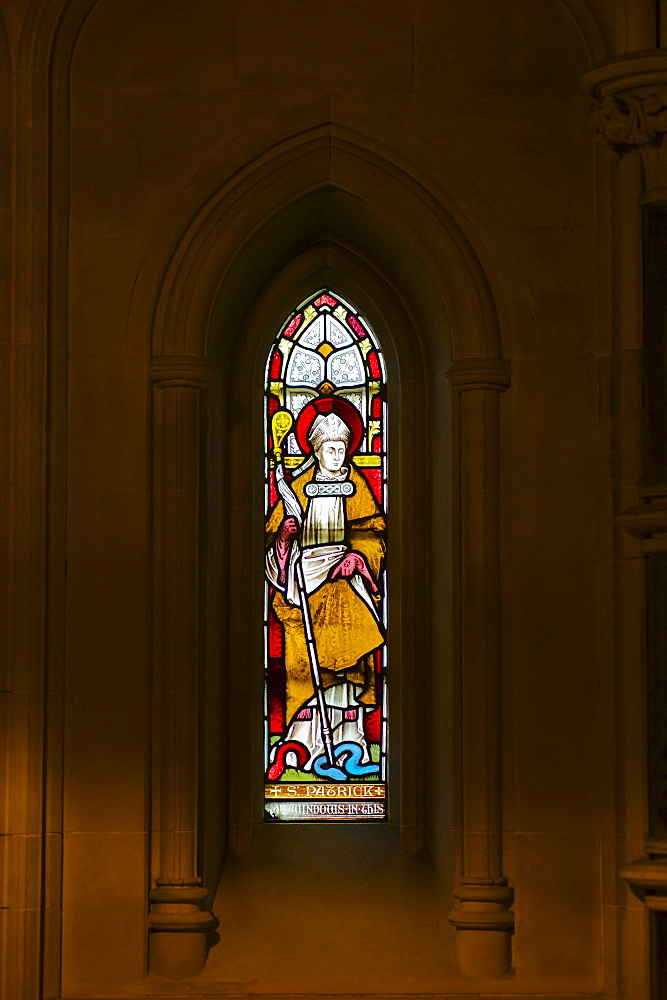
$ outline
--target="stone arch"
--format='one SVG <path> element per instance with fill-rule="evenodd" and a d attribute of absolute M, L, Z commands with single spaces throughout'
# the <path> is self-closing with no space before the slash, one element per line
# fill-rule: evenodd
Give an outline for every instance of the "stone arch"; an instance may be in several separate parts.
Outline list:
<path fill-rule="evenodd" d="M 74 18 L 80 15 L 82 20 L 94 4 L 89 0 L 84 3 L 74 0 L 70 3 L 59 0 L 48 4 L 48 18 L 44 16 L 44 24 L 49 23 L 42 33 L 42 42 L 49 31 L 48 50 L 51 51 L 51 34 L 55 39 L 53 46 L 53 57 L 34 59 L 31 53 L 19 66 L 18 75 L 33 73 L 35 65 L 41 71 L 44 66 L 49 65 L 53 99 L 50 103 L 45 100 L 43 92 L 38 95 L 34 103 L 39 114 L 35 117 L 48 120 L 57 127 L 51 129 L 50 137 L 53 147 L 48 157 L 44 156 L 42 164 L 36 157 L 36 163 L 41 173 L 37 175 L 35 204 L 42 205 L 41 197 L 44 193 L 44 187 L 39 187 L 46 169 L 50 169 L 54 196 L 48 212 L 38 213 L 30 231 L 36 234 L 35 245 L 35 274 L 38 280 L 34 282 L 34 296 L 23 294 L 26 278 L 19 277 L 17 303 L 35 302 L 35 308 L 30 320 L 36 330 L 47 327 L 43 320 L 48 308 L 51 321 L 50 332 L 57 348 L 64 343 L 66 332 L 65 295 L 59 295 L 54 303 L 49 298 L 49 282 L 44 275 L 49 259 L 52 267 L 62 275 L 66 266 L 65 255 L 60 255 L 59 248 L 64 248 L 66 241 L 66 221 L 67 187 L 66 183 L 67 163 L 66 121 L 67 101 L 59 100 L 58 95 L 65 79 L 75 37 Z M 482 240 L 478 239 L 476 225 L 468 225 L 468 217 L 464 222 L 461 212 L 458 208 L 454 214 L 483 265 L 482 270 L 486 272 L 486 280 L 490 282 L 495 300 L 495 307 L 499 315 L 501 331 L 506 329 L 504 317 L 514 313 L 503 306 L 503 282 L 493 278 L 494 270 L 499 277 L 502 273 L 502 266 L 497 254 L 490 253 L 491 243 L 487 229 Z M 36 446 L 30 458 L 37 472 L 34 478 L 34 491 L 38 500 L 31 506 L 38 511 L 37 518 L 41 516 L 39 509 L 43 484 L 42 448 Z M 38 599 L 33 606 L 30 619 L 25 615 L 20 624 L 26 623 L 25 633 L 32 631 L 37 640 L 32 642 L 34 647 L 40 647 L 42 607 Z M 37 371 L 25 391 L 26 399 L 33 391 L 37 413 L 44 397 L 41 372 Z M 56 415 L 63 411 L 58 409 L 63 398 L 61 382 L 56 381 L 54 392 L 53 378 L 50 386 L 51 398 Z M 190 371 L 191 380 L 196 386 L 207 377 L 206 368 L 194 362 Z M 53 681 L 54 663 L 57 671 L 57 657 L 54 653 L 58 638 L 56 634 L 56 642 L 51 642 L 49 651 L 50 657 L 51 680 Z M 30 10 L 30 17 L 36 17 L 47 11 L 47 5 L 33 1 Z M 51 452 L 55 463 L 62 461 L 63 453 L 60 441 L 56 440 Z M 56 580 L 55 595 L 52 586 L 49 592 L 52 607 L 58 608 L 61 597 Z M 21 136 L 19 140 L 19 159 L 31 145 L 32 140 Z M 175 384 L 179 378 L 188 383 L 187 375 L 183 376 L 183 364 L 179 369 L 175 367 L 171 370 Z M 54 563 L 60 556 L 58 529 L 56 525 L 54 551 Z M 42 796 L 40 785 L 35 796 L 30 788 L 31 799 L 40 806 Z M 38 956 L 32 962 L 32 954 L 28 960 L 36 975 L 39 962 Z M 44 254 L 44 248 L 53 237 L 52 254 Z M 51 742 L 57 744 L 58 722 L 57 717 L 52 721 L 56 739 Z M 53 521 L 57 522 L 60 516 L 56 499 Z M 484 262 L 490 257 L 495 257 L 493 266 L 487 269 Z M 35 766 L 33 773 L 37 776 L 36 785 L 41 781 L 39 766 Z M 38 90 L 47 79 L 44 72 L 38 83 Z M 57 498 L 59 490 L 54 487 L 51 491 L 51 498 Z M 35 578 L 41 581 L 41 567 L 37 567 Z M 169 381 L 168 371 L 163 371 L 165 387 Z M 258 136 L 255 132 L 251 137 L 256 149 Z M 475 215 L 478 224 L 484 213 L 477 211 Z M 44 128 L 35 127 L 35 134 L 44 134 Z M 38 560 L 40 546 L 35 543 L 34 548 Z M 51 975 L 47 969 L 45 980 L 50 983 Z M 24 592 L 19 586 L 17 602 Z M 468 203 L 472 204 L 476 201 L 474 196 Z M 274 138 L 269 138 L 268 145 L 272 144 Z M 193 357 L 200 357 L 198 349 Z M 322 121 L 330 120 L 324 114 Z M 56 940 L 57 930 L 51 939 Z M 241 158 L 236 163 L 247 162 Z M 16 530 L 20 535 L 21 524 Z M 54 419 L 54 426 L 58 426 L 58 421 Z M 60 483 L 56 475 L 56 487 Z M 413 163 L 412 171 L 418 169 Z M 54 227 L 51 236 L 49 227 Z M 507 339 L 503 337 L 503 343 L 507 344 Z M 41 255 L 41 263 L 36 261 Z M 171 247 L 178 243 L 177 238 Z M 179 345 L 173 344 L 173 350 Z M 53 986 L 55 993 L 58 986 Z M 52 285 L 59 284 L 52 281 Z M 409 160 L 407 153 L 405 159 Z"/>
<path fill-rule="evenodd" d="M 429 405 L 424 401 L 434 395 L 442 424 L 449 424 L 449 415 L 444 397 L 445 375 L 452 361 L 445 326 L 441 325 L 442 344 L 427 353 L 431 360 L 430 373 L 418 337 L 419 320 L 408 297 L 395 289 L 377 264 L 363 257 L 357 247 L 349 247 L 330 235 L 320 238 L 275 269 L 275 273 L 259 287 L 252 305 L 234 303 L 222 323 L 238 334 L 237 346 L 211 358 L 215 370 L 234 373 L 231 386 L 225 377 L 215 378 L 210 393 L 213 410 L 222 410 L 224 427 L 235 426 L 227 461 L 234 481 L 227 499 L 221 499 L 212 506 L 237 510 L 238 530 L 246 537 L 262 537 L 251 511 L 244 507 L 244 497 L 262 494 L 262 468 L 254 457 L 262 453 L 261 411 L 267 351 L 278 327 L 297 302 L 320 287 L 331 287 L 364 312 L 379 339 L 388 370 L 390 411 L 410 413 L 409 427 L 400 427 L 397 415 L 393 421 L 394 453 L 393 520 L 394 579 L 392 583 L 393 600 L 399 604 L 403 578 L 415 578 L 414 555 L 403 540 L 419 536 L 421 528 L 411 532 L 408 524 L 420 515 L 415 480 L 423 480 L 429 457 L 430 428 L 426 427 Z M 230 615 L 234 624 L 248 620 L 242 596 L 253 590 L 253 578 L 242 566 L 238 571 L 238 586 L 230 598 L 239 605 Z M 402 809 L 404 836 L 419 838 L 418 828 L 424 821 L 406 806 Z M 247 829 L 257 820 L 257 811 L 248 800 L 236 820 Z M 409 660 L 407 649 L 421 646 L 412 623 L 403 633 L 411 632 L 411 639 L 404 638 L 404 660 Z M 213 455 L 225 448 L 219 435 L 211 441 Z M 236 762 L 242 773 L 250 755 L 246 750 Z M 262 553 L 257 549 L 251 565 L 261 565 Z M 238 684 L 243 686 L 242 664 L 237 664 Z M 442 324 L 447 320 L 441 307 L 438 318 Z M 250 784 L 253 775 L 248 771 L 243 779 Z M 255 720 L 253 724 L 258 734 L 262 725 Z M 230 647 L 235 650 L 240 642 L 231 640 Z M 397 673 L 393 690 L 400 690 Z M 404 532 L 397 526 L 405 519 Z M 448 478 L 443 468 L 443 485 Z M 250 631 L 243 624 L 239 631 Z"/>
<path fill-rule="evenodd" d="M 512 261 L 512 254 L 496 255 L 492 243 L 503 240 L 498 226 L 487 246 L 479 236 L 484 210 L 479 194 L 445 162 L 442 167 L 442 191 L 418 166 L 419 148 L 428 148 L 432 162 L 434 151 L 422 138 L 385 120 L 379 128 L 363 106 L 328 99 L 314 107 L 300 108 L 225 147 L 184 189 L 179 203 L 165 218 L 139 275 L 128 323 L 154 332 L 152 377 L 156 388 L 155 431 L 155 468 L 159 471 L 156 496 L 164 501 L 164 473 L 174 471 L 163 449 L 176 445 L 175 458 L 199 454 L 188 434 L 198 423 L 198 405 L 188 398 L 187 389 L 203 385 L 209 377 L 206 343 L 196 343 L 189 334 L 211 329 L 218 285 L 235 260 L 233 253 L 269 217 L 277 216 L 277 202 L 263 206 L 253 199 L 259 181 L 270 192 L 272 179 L 281 169 L 286 178 L 290 150 L 305 146 L 302 136 L 312 140 L 309 156 L 300 157 L 308 184 L 300 190 L 294 185 L 291 204 L 298 206 L 305 192 L 338 188 L 350 199 L 367 200 L 386 223 L 394 215 L 390 194 L 412 192 L 409 204 L 418 206 L 422 220 L 440 219 L 447 236 L 445 252 L 436 241 L 427 255 L 413 242 L 450 320 L 465 336 L 455 346 L 455 357 L 496 359 L 501 356 L 499 328 L 516 312 L 504 304 L 501 285 L 490 259 Z M 65 295 L 52 296 L 53 288 L 66 287 L 68 186 L 69 68 L 80 31 L 97 0 L 52 0 L 46 5 L 33 2 L 24 26 L 18 72 L 31 81 L 26 101 L 38 110 L 42 126 L 35 135 L 50 135 L 48 150 L 33 149 L 30 129 L 19 139 L 20 155 L 39 169 L 23 173 L 32 185 L 32 201 L 49 205 L 49 211 L 33 220 L 36 285 L 16 300 L 35 303 L 28 321 L 40 342 L 48 335 L 51 348 L 57 352 L 66 348 L 67 308 Z M 64 497 L 65 439 L 58 432 L 66 406 L 65 369 L 50 372 L 49 403 L 54 431 L 48 482 L 42 454 L 34 454 L 36 491 Z M 172 563 L 186 562 L 189 523 L 174 519 L 166 525 L 164 509 L 156 513 L 155 566 L 173 556 Z M 60 498 L 54 508 L 54 571 L 50 585 L 50 606 L 58 608 L 64 599 L 59 560 L 63 547 L 64 517 Z M 185 863 L 170 892 L 163 886 L 152 900 L 163 909 L 184 890 L 197 910 L 202 891 L 192 887 Z M 156 815 L 188 816 L 190 789 L 176 802 L 167 788 Z M 56 640 L 49 652 L 50 683 L 59 686 L 60 654 Z M 184 402 L 178 421 L 164 405 L 168 388 Z M 42 631 L 44 609 L 34 605 L 32 631 Z M 222 176 L 228 178 L 224 202 L 211 196 Z M 366 168 L 386 186 L 384 199 L 379 199 Z M 47 401 L 38 377 L 31 390 L 46 409 Z M 34 66 L 49 65 L 49 76 L 33 76 Z M 390 153 L 380 136 L 394 133 L 395 142 Z M 57 977 L 56 947 L 46 961 Z M 469 205 L 477 223 L 459 208 L 453 209 L 456 203 Z M 218 259 L 205 253 L 209 247 L 226 250 Z M 395 230 L 410 233 L 413 221 L 408 219 Z M 63 790 L 53 786 L 50 795 L 57 804 Z M 169 553 L 159 547 L 164 540 L 175 543 Z M 238 226 L 226 228 L 226 211 Z M 330 125 L 331 120 L 348 122 L 346 128 Z M 185 929 L 191 931 L 199 918 L 197 913 Z M 193 660 L 184 660 L 185 678 Z M 193 830 L 188 830 L 189 850 L 191 855 Z M 181 743 L 185 756 L 193 749 Z M 319 157 L 319 172 L 311 170 Z"/>
<path fill-rule="evenodd" d="M 592 63 L 602 62 L 606 59 L 611 48 L 608 27 L 606 32 L 607 38 L 600 22 L 600 18 L 595 14 L 587 0 L 561 0 L 576 24 L 586 44 L 590 58 Z"/>
<path fill-rule="evenodd" d="M 326 107 L 327 120 L 322 118 L 322 108 L 296 109 L 273 126 L 276 136 L 242 136 L 224 148 L 191 179 L 165 217 L 147 253 L 137 279 L 129 320 L 131 328 L 150 329 L 152 357 L 179 355 L 206 356 L 208 347 L 204 340 L 217 294 L 238 254 L 252 250 L 254 235 L 273 217 L 318 191 L 339 191 L 401 235 L 405 246 L 419 258 L 442 298 L 451 322 L 454 357 L 502 357 L 501 324 L 507 329 L 510 323 L 502 287 L 513 284 L 498 279 L 495 262 L 503 257 L 513 267 L 513 252 L 498 255 L 493 244 L 489 250 L 480 234 L 485 228 L 492 233 L 490 243 L 503 242 L 499 226 L 492 226 L 480 196 L 450 163 L 444 162 L 438 185 L 420 171 L 417 157 L 406 158 L 407 148 L 424 145 L 433 158 L 433 147 L 409 131 L 388 123 L 389 131 L 398 134 L 397 151 L 361 131 L 361 108 L 347 102 L 336 102 L 336 108 Z M 332 121 L 333 112 L 350 123 L 343 126 Z M 471 206 L 477 217 L 472 217 L 456 206 Z"/>
<path fill-rule="evenodd" d="M 12 301 L 7 304 L 6 329 L 14 334 L 15 362 L 23 377 L 12 380 L 8 457 L 13 464 L 9 478 L 16 493 L 26 497 L 25 514 L 8 520 L 7 549 L 11 561 L 7 643 L 21 669 L 22 682 L 36 692 L 55 692 L 49 712 L 31 713 L 27 704 L 17 698 L 10 729 L 23 758 L 20 767 L 8 756 L 9 829 L 18 831 L 37 847 L 30 865 L 16 866 L 17 884 L 10 886 L 21 905 L 11 914 L 3 944 L 18 956 L 5 986 L 13 996 L 37 995 L 42 989 L 54 995 L 60 992 L 61 875 L 53 860 L 62 847 L 62 770 L 58 764 L 62 750 L 62 711 L 56 704 L 63 685 L 63 649 L 58 637 L 58 617 L 64 606 L 66 461 L 65 438 L 67 387 L 65 367 L 53 359 L 65 356 L 67 340 L 66 287 L 67 262 L 68 154 L 69 99 L 66 95 L 70 61 L 78 33 L 96 0 L 34 0 L 26 5 L 18 37 L 8 38 L 2 17 L 3 72 L 13 73 L 12 84 L 2 91 L 15 99 L 5 110 L 12 141 L 2 144 L 8 155 L 13 151 L 11 201 L 3 215 L 13 226 L 13 238 L 2 242 L 14 259 Z M 46 445 L 34 437 L 34 426 L 47 428 Z M 52 817 L 49 838 L 39 823 L 47 813 Z M 45 901 L 44 885 L 53 885 L 52 899 Z M 43 919 L 34 920 L 41 908 Z"/>
<path fill-rule="evenodd" d="M 250 663 L 261 663 L 261 621 L 255 568 L 261 565 L 261 521 L 248 498 L 261 496 L 261 400 L 266 349 L 283 316 L 299 299 L 323 284 L 338 290 L 366 314 L 380 340 L 390 372 L 390 438 L 394 436 L 391 545 L 392 558 L 391 597 L 395 610 L 405 609 L 390 621 L 390 640 L 393 650 L 393 749 L 401 753 L 404 766 L 393 767 L 391 827 L 372 831 L 364 838 L 380 869 L 391 866 L 391 837 L 401 838 L 404 860 L 424 848 L 426 837 L 425 797 L 418 784 L 426 750 L 419 733 L 420 704 L 425 700 L 427 664 L 435 661 L 425 616 L 421 622 L 412 605 L 429 604 L 426 580 L 432 579 L 432 567 L 419 567 L 424 554 L 425 498 L 421 485 L 427 480 L 431 442 L 415 412 L 437 412 L 442 426 L 450 426 L 444 375 L 451 357 L 448 346 L 441 351 L 441 365 L 429 381 L 408 289 L 395 290 L 380 266 L 350 234 L 350 246 L 327 227 L 317 238 L 291 255 L 280 253 L 276 272 L 259 281 L 254 301 L 245 295 L 224 314 L 212 311 L 212 324 L 238 336 L 238 349 L 219 354 L 212 343 L 209 359 L 216 371 L 241 371 L 241 381 L 227 406 L 214 393 L 226 389 L 224 376 L 215 376 L 209 391 L 212 413 L 222 412 L 220 433 L 215 434 L 215 415 L 210 421 L 209 466 L 212 470 L 217 455 L 225 454 L 225 472 L 219 475 L 220 491 L 212 474 L 207 502 L 211 515 L 206 533 L 213 550 L 225 551 L 233 570 L 221 589 L 216 566 L 210 568 L 208 593 L 220 595 L 229 608 L 225 639 L 208 651 L 207 677 L 213 679 L 222 659 L 228 674 L 229 702 L 225 726 L 234 735 L 227 749 L 229 766 L 225 788 L 230 813 L 227 831 L 229 850 L 252 883 L 251 893 L 259 913 L 270 914 L 266 896 L 278 884 L 285 893 L 285 914 L 297 913 L 289 892 L 294 866 L 286 854 L 268 880 L 257 876 L 274 852 L 276 831 L 261 824 L 262 809 L 255 776 L 261 773 L 261 740 L 247 737 L 252 731 L 260 738 L 261 671 L 248 671 Z M 206 816 L 206 886 L 217 893 L 212 911 L 225 927 L 240 902 L 233 876 L 234 865 L 226 864 L 220 874 L 220 847 L 223 831 L 214 833 Z M 209 982 L 227 978 L 237 955 L 252 953 L 252 938 L 235 929 L 231 939 L 212 951 L 204 975 Z M 316 841 L 292 829 L 292 850 L 305 850 L 312 858 L 315 871 L 334 831 L 319 829 Z M 415 884 L 415 897 L 423 900 L 419 936 L 425 951 L 434 925 L 433 901 Z M 363 982 L 363 966 L 353 945 L 354 933 L 341 947 L 357 982 Z M 233 513 L 233 527 L 223 542 L 216 542 L 216 523 L 221 511 Z M 299 207 L 311 215 L 328 202 L 330 192 L 317 192 Z M 289 946 L 276 955 L 282 976 L 294 965 Z M 246 262 L 242 256 L 220 289 L 233 288 Z M 450 822 L 452 804 L 448 794 L 441 795 L 443 826 Z M 424 401 L 437 381 L 441 394 L 430 411 Z M 360 828 L 337 832 L 352 849 Z M 215 609 L 211 609 L 206 628 L 209 637 L 216 635 Z M 271 938 L 260 918 L 253 932 L 260 938 Z M 445 309 L 440 303 L 441 338 L 447 342 Z M 436 660 L 447 675 L 451 673 L 451 656 Z M 271 248 L 274 228 L 270 225 L 260 239 Z M 392 899 L 392 878 L 388 875 L 381 885 Z M 395 956 L 388 975 L 396 977 L 401 958 Z M 438 545 L 446 538 L 449 521 L 444 517 Z M 444 460 L 441 484 L 445 494 L 449 478 Z M 385 916 L 388 924 L 399 917 L 390 906 Z M 278 214 L 274 227 L 283 225 L 289 212 Z M 444 861 L 449 882 L 453 877 L 450 858 Z M 206 789 L 204 805 L 212 799 L 212 789 Z M 338 878 L 346 876 L 339 865 L 334 865 Z M 327 962 L 318 974 L 326 979 Z"/>
<path fill-rule="evenodd" d="M 397 563 L 410 586 L 400 604 L 411 610 L 402 616 L 403 660 L 421 662 L 425 676 L 435 662 L 426 623 L 439 617 L 435 593 L 452 591 L 451 574 L 445 569 L 433 587 L 427 525 L 431 493 L 451 497 L 453 477 L 429 478 L 434 456 L 422 431 L 421 462 L 404 442 L 418 440 L 417 428 L 449 426 L 445 372 L 461 398 L 458 418 L 464 516 L 461 590 L 468 601 L 463 628 L 467 671 L 486 677 L 481 721 L 466 722 L 467 754 L 478 763 L 465 779 L 484 786 L 469 801 L 492 803 L 463 821 L 471 833 L 460 864 L 475 890 L 460 889 L 467 906 L 462 940 L 488 939 L 491 954 L 479 942 L 460 964 L 473 975 L 480 955 L 485 975 L 507 970 L 512 919 L 502 869 L 497 717 L 500 710 L 496 678 L 498 593 L 497 452 L 498 394 L 509 385 L 509 366 L 503 361 L 498 304 L 503 294 L 488 251 L 469 217 L 460 222 L 452 203 L 401 149 L 392 151 L 358 121 L 359 107 L 350 108 L 346 126 L 333 124 L 330 106 L 327 120 L 296 129 L 296 111 L 277 138 L 243 136 L 210 161 L 187 186 L 156 234 L 137 280 L 129 318 L 130 332 L 150 331 L 154 409 L 154 454 L 155 678 L 160 690 L 156 732 L 163 731 L 154 800 L 159 831 L 154 854 L 156 885 L 152 892 L 150 967 L 161 974 L 191 976 L 204 962 L 202 934 L 184 935 L 188 954 L 176 960 L 168 904 L 190 905 L 189 931 L 207 928 L 195 855 L 208 855 L 207 836 L 220 852 L 225 817 L 220 813 L 197 834 L 197 708 L 193 686 L 202 653 L 213 667 L 207 675 L 210 692 L 216 666 L 226 654 L 232 675 L 229 691 L 243 690 L 249 655 L 238 656 L 245 635 L 252 634 L 252 581 L 244 539 L 254 539 L 252 444 L 259 361 L 268 318 L 278 319 L 287 297 L 330 282 L 364 309 L 384 344 L 382 329 L 390 338 L 399 393 L 405 489 L 399 489 Z M 400 828 L 412 851 L 425 842 L 426 794 L 418 771 L 402 782 Z M 248 848 L 258 820 L 251 797 L 236 785 L 227 799 L 241 804 L 230 832 L 232 849 Z M 414 670 L 403 686 L 402 740 L 418 759 L 419 699 Z M 211 469 L 204 488 L 208 513 L 204 575 L 200 577 L 200 469 Z M 225 409 L 228 359 L 241 356 L 242 393 Z M 217 629 L 209 595 L 220 605 L 222 591 L 226 594 L 228 630 Z M 207 455 L 201 454 L 202 388 L 208 384 Z M 435 849 L 449 884 L 453 879 L 452 850 L 443 843 Z M 439 545 L 445 542 L 451 509 L 444 501 Z M 236 709 L 229 717 L 231 732 L 247 732 Z M 451 712 L 453 681 L 441 697 L 444 712 Z M 175 705 L 176 692 L 189 688 L 193 702 Z M 489 735 L 481 753 L 473 735 L 479 727 Z M 407 130 L 398 135 L 398 147 L 418 142 Z M 448 798 L 443 826 L 457 827 Z M 214 865 L 205 865 L 210 890 L 216 880 Z M 253 760 L 246 743 L 244 752 L 231 761 Z M 490 571 L 479 576 L 480 551 Z M 215 788 L 203 788 L 204 798 L 215 799 Z M 421 290 L 427 302 L 420 315 Z M 248 155 L 249 145 L 264 145 Z"/>

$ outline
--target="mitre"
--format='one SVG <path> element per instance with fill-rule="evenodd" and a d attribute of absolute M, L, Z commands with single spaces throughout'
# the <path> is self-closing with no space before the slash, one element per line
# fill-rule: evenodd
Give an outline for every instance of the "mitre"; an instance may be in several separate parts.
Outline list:
<path fill-rule="evenodd" d="M 351 431 L 348 425 L 335 413 L 319 414 L 312 423 L 308 438 L 315 453 L 324 441 L 341 441 L 348 445 L 351 437 Z"/>

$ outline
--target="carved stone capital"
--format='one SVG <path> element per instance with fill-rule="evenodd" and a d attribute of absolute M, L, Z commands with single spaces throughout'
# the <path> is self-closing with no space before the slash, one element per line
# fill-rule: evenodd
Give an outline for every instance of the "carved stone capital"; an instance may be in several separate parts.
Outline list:
<path fill-rule="evenodd" d="M 581 84 L 595 101 L 591 108 L 595 140 L 617 159 L 626 152 L 651 145 L 660 145 L 667 130 L 667 52 L 633 53 L 619 57 L 594 69 L 584 76 Z"/>
<path fill-rule="evenodd" d="M 181 387 L 203 388 L 211 381 L 214 372 L 206 359 L 189 355 L 174 355 L 153 358 L 150 363 L 151 380 L 158 388 Z"/>
<path fill-rule="evenodd" d="M 456 361 L 446 374 L 447 379 L 451 385 L 459 391 L 474 390 L 488 390 L 502 392 L 510 386 L 510 365 L 508 361 L 498 358 L 464 358 Z"/>

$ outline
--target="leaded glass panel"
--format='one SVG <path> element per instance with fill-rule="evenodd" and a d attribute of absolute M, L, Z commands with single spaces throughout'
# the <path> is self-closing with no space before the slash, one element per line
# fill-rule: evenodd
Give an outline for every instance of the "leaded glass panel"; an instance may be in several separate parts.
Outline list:
<path fill-rule="evenodd" d="M 265 403 L 266 477 L 265 636 L 265 815 L 270 821 L 381 820 L 386 818 L 387 730 L 385 541 L 386 531 L 386 387 L 381 350 L 368 323 L 345 300 L 331 290 L 319 290 L 288 317 L 276 337 L 267 359 Z"/>

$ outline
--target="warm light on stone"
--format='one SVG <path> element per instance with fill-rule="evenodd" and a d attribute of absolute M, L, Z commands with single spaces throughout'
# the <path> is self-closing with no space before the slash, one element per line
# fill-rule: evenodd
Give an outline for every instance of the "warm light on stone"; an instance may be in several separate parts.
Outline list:
<path fill-rule="evenodd" d="M 650 0 L 58 0 L 0 3 L 0 784 L 0 993 L 9 1000 L 176 997 L 341 997 L 662 1000 L 667 982 L 658 951 L 667 938 L 667 770 L 661 748 L 666 717 L 667 449 L 663 447 L 667 359 L 663 246 L 667 229 L 667 6 Z M 263 670 L 265 478 L 277 467 L 261 426 L 264 388 L 285 407 L 284 367 L 317 309 L 329 292 L 332 331 L 350 330 L 369 384 L 367 421 L 353 473 L 377 484 L 387 460 L 387 711 L 390 721 L 386 781 L 369 776 L 361 796 L 274 796 L 269 804 L 297 822 L 264 822 Z M 340 356 L 334 339 L 311 359 L 317 392 L 333 391 Z M 336 822 L 301 823 L 330 803 Z"/>

